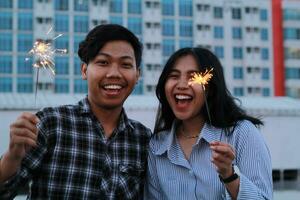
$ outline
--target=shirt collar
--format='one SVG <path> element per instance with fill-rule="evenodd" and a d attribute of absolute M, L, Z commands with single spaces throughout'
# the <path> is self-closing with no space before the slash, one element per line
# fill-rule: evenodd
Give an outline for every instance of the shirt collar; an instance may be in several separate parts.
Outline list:
<path fill-rule="evenodd" d="M 124 130 L 128 127 L 131 127 L 129 128 L 134 129 L 134 127 L 130 120 L 129 119 L 126 113 L 124 108 L 122 108 L 120 119 L 118 125 L 119 132 Z M 88 100 L 88 99 L 87 95 L 84 99 L 80 100 L 78 104 L 80 109 L 80 112 L 83 114 L 93 114 L 92 110 L 91 109 L 90 104 Z"/>
<path fill-rule="evenodd" d="M 171 149 L 173 143 L 175 143 L 176 129 L 179 123 L 179 121 L 178 120 L 174 120 L 170 131 L 165 131 L 157 134 L 157 142 L 158 140 L 157 146 L 154 150 L 154 154 L 159 155 L 161 155 Z M 215 141 L 220 141 L 224 136 L 224 132 L 221 128 L 217 128 L 208 124 L 209 123 L 205 123 L 201 131 L 200 136 L 197 141 L 195 145 L 198 145 L 201 139 L 202 139 L 208 143 Z"/>

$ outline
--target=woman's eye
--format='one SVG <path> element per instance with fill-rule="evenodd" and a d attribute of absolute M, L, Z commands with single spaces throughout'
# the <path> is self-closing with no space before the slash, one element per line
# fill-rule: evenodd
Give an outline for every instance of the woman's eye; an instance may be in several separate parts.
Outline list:
<path fill-rule="evenodd" d="M 175 79 L 179 76 L 176 74 L 169 74 L 168 77 L 170 79 Z"/>

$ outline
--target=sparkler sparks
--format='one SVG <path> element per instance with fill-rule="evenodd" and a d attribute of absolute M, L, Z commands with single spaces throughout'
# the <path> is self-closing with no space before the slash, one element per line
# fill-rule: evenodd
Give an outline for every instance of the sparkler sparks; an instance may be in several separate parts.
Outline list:
<path fill-rule="evenodd" d="M 213 74 L 212 75 L 213 68 L 212 68 L 209 70 L 206 69 L 204 73 L 198 72 L 200 73 L 194 73 L 192 77 L 189 81 L 189 85 L 198 84 L 200 84 L 205 92 L 205 87 L 208 83 L 211 78 L 212 78 Z M 207 112 L 210 125 L 212 125 L 210 113 L 207 101 L 206 94 L 207 93 L 203 92 L 205 101 L 205 104 Z"/>
<path fill-rule="evenodd" d="M 207 85 L 209 80 L 212 78 L 213 74 L 212 75 L 213 68 L 212 68 L 209 70 L 206 69 L 204 73 L 198 72 L 200 73 L 194 73 L 192 78 L 190 79 L 189 84 L 191 85 L 196 84 L 200 84 L 202 85 L 204 90 L 205 90 L 205 85 Z"/>
<path fill-rule="evenodd" d="M 55 71 L 54 66 L 55 68 L 54 57 L 55 53 L 62 54 L 68 53 L 66 49 L 55 49 L 52 44 L 51 42 L 62 36 L 64 34 L 60 34 L 49 40 L 51 41 L 45 40 L 37 39 L 33 46 L 33 47 L 28 53 L 30 56 L 34 56 L 36 59 L 36 61 L 32 66 L 37 69 L 36 85 L 35 92 L 35 101 L 36 103 L 37 90 L 39 74 L 39 70 L 42 66 L 45 69 L 49 69 L 53 76 L 55 75 Z M 52 26 L 48 31 L 46 35 L 48 35 L 52 30 Z M 29 61 L 29 58 L 26 58 L 25 61 Z"/>

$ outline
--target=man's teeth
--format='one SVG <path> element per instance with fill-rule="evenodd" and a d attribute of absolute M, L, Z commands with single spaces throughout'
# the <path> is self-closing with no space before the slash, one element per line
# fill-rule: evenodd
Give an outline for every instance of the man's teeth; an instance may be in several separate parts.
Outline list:
<path fill-rule="evenodd" d="M 179 100 L 185 100 L 192 99 L 192 97 L 187 95 L 175 95 L 175 98 Z"/>
<path fill-rule="evenodd" d="M 107 89 L 116 89 L 114 90 L 119 89 L 123 88 L 119 85 L 105 85 L 104 88 Z"/>

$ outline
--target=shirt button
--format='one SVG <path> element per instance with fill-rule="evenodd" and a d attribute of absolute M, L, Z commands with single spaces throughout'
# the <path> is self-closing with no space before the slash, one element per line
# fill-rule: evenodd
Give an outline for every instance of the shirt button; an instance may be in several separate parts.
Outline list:
<path fill-rule="evenodd" d="M 189 173 L 191 175 L 193 175 L 194 174 L 192 170 L 190 170 Z"/>

